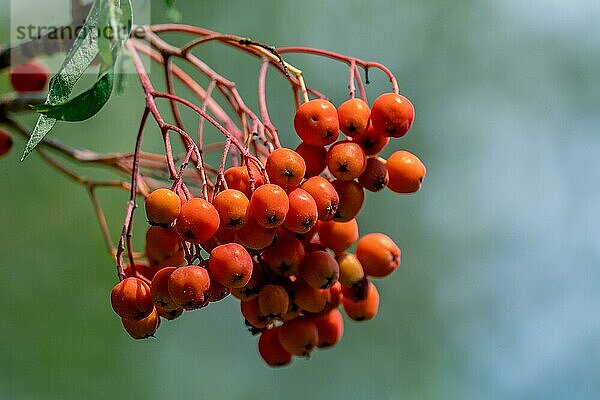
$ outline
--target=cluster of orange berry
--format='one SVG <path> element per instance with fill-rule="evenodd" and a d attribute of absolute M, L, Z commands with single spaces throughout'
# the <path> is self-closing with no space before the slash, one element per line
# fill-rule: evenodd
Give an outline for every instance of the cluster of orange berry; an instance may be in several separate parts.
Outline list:
<path fill-rule="evenodd" d="M 360 238 L 356 218 L 364 202 L 364 189 L 375 192 L 387 187 L 396 193 L 410 193 L 418 191 L 427 170 L 417 157 L 407 151 L 397 151 L 386 160 L 376 156 L 393 137 L 401 137 L 410 129 L 414 118 L 414 109 L 409 100 L 398 94 L 388 93 L 380 96 L 371 108 L 361 99 L 350 99 L 337 108 L 328 101 L 320 99 L 308 101 L 296 109 L 294 127 L 302 142 L 296 150 L 281 148 L 272 151 L 266 160 L 264 171 L 252 164 L 227 169 L 223 174 L 228 187 L 211 195 L 211 199 L 195 198 L 185 200 L 169 189 L 157 189 L 146 198 L 146 213 L 151 226 L 146 235 L 146 253 L 150 264 L 137 267 L 137 275 L 131 275 L 113 287 L 111 299 L 114 311 L 121 317 L 125 329 L 133 338 L 145 338 L 154 334 L 161 318 L 174 319 L 184 311 L 202 308 L 231 294 L 241 301 L 241 312 L 252 332 L 259 333 L 258 351 L 268 366 L 288 365 L 294 356 L 308 356 L 314 348 L 323 348 L 337 344 L 343 334 L 343 318 L 338 309 L 340 304 L 350 319 L 359 321 L 372 319 L 378 311 L 379 294 L 371 279 L 389 276 L 400 264 L 401 251 L 391 238 L 381 233 L 371 233 Z M 186 265 L 187 246 L 200 245 L 210 256 L 199 265 Z M 337 141 L 341 130 L 348 139 Z M 355 253 L 349 250 L 356 243 Z"/>

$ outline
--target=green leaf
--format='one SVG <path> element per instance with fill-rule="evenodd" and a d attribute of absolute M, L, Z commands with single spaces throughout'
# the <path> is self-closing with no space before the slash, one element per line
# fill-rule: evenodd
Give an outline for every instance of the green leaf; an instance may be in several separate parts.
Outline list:
<path fill-rule="evenodd" d="M 83 121 L 92 117 L 99 112 L 110 98 L 113 88 L 114 74 L 112 68 L 103 74 L 90 89 L 63 103 L 54 105 L 48 104 L 34 106 L 35 111 L 39 112 L 49 118 L 62 121 L 73 122 Z"/>

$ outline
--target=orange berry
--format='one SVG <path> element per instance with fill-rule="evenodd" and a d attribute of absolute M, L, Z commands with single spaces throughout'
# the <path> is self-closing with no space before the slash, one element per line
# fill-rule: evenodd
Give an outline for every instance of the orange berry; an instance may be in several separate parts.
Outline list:
<path fill-rule="evenodd" d="M 12 136 L 8 133 L 2 130 L 0 130 L 0 157 L 7 155 L 11 150 L 13 145 L 13 141 Z"/>
<path fill-rule="evenodd" d="M 388 158 L 386 165 L 389 175 L 388 187 L 393 191 L 397 193 L 413 193 L 418 191 L 426 174 L 426 168 L 419 158 L 410 152 L 404 151 L 397 151 Z"/>
<path fill-rule="evenodd" d="M 339 125 L 337 111 L 334 105 L 327 100 L 319 99 L 314 99 L 303 104 L 297 109 L 294 119 L 294 127 L 299 137 L 307 144 L 317 146 L 324 146 L 335 142 L 339 135 Z"/>
<path fill-rule="evenodd" d="M 282 327 L 275 327 L 273 328 L 262 331 L 258 341 L 258 349 L 259 353 L 267 365 L 274 367 L 284 366 L 290 364 L 292 360 L 292 355 L 284 349 L 279 340 L 279 332 Z"/>
<path fill-rule="evenodd" d="M 314 288 L 319 289 L 326 289 L 332 286 L 339 278 L 339 267 L 337 261 L 328 253 L 324 251 L 314 251 L 306 254 L 305 258 L 300 271 L 300 275 L 304 281 Z"/>
<path fill-rule="evenodd" d="M 362 300 L 358 301 L 354 301 L 348 297 L 344 297 L 342 301 L 344 309 L 349 318 L 356 321 L 371 320 L 377 313 L 379 305 L 379 295 L 377 289 L 373 283 L 369 282 L 367 293 L 366 297 Z"/>
<path fill-rule="evenodd" d="M 211 278 L 210 286 L 206 296 L 209 302 L 217 302 L 227 297 L 230 293 L 230 289 L 224 286 L 215 280 Z"/>
<path fill-rule="evenodd" d="M 309 177 L 316 176 L 322 173 L 326 167 L 326 157 L 327 151 L 324 147 L 320 146 L 312 146 L 303 142 L 296 148 L 296 152 L 305 160 L 306 168 L 305 177 Z"/>
<path fill-rule="evenodd" d="M 273 241 L 277 232 L 277 228 L 266 228 L 260 225 L 256 219 L 251 217 L 243 228 L 237 231 L 235 235 L 235 241 L 241 244 L 247 248 L 256 250 L 263 249 L 270 245 Z"/>
<path fill-rule="evenodd" d="M 177 254 L 182 249 L 181 240 L 179 236 L 174 230 L 157 226 L 151 226 L 146 233 L 146 254 L 153 263 L 159 263 Z"/>
<path fill-rule="evenodd" d="M 397 269 L 401 261 L 401 251 L 391 238 L 384 234 L 380 233 L 372 233 L 364 236 L 359 240 L 356 251 L 356 255 L 363 267 L 365 273 L 370 276 L 377 277 L 384 277 L 390 274 Z"/>
<path fill-rule="evenodd" d="M 280 186 L 273 184 L 266 184 L 256 189 L 250 200 L 250 212 L 252 216 L 259 224 L 265 228 L 275 228 L 283 224 L 286 215 L 289 209 L 289 199 L 287 194 Z"/>
<path fill-rule="evenodd" d="M 342 339 L 344 328 L 344 324 L 342 315 L 336 308 L 313 320 L 318 332 L 318 339 L 319 339 L 317 347 L 322 348 L 330 347 L 335 345 Z"/>
<path fill-rule="evenodd" d="M 206 269 L 195 265 L 191 265 L 177 268 L 170 276 L 168 282 L 168 291 L 173 301 L 179 306 L 187 310 L 196 309 L 205 305 L 207 301 L 206 295 L 210 287 L 210 277 Z"/>
<path fill-rule="evenodd" d="M 389 175 L 385 163 L 380 158 L 368 158 L 365 171 L 358 178 L 359 183 L 366 189 L 372 192 L 377 192 L 385 188 L 389 181 Z"/>
<path fill-rule="evenodd" d="M 306 166 L 305 161 L 301 155 L 290 149 L 284 148 L 280 148 L 273 151 L 268 157 L 265 167 L 271 183 L 278 185 L 284 188 L 290 188 L 298 186 L 302 181 L 306 171 Z"/>
<path fill-rule="evenodd" d="M 213 205 L 204 199 L 200 198 L 194 198 L 183 203 L 180 213 L 176 221 L 175 228 L 183 240 L 193 243 L 198 244 L 206 241 L 216 233 L 220 224 L 219 214 Z"/>
<path fill-rule="evenodd" d="M 252 274 L 253 262 L 251 256 L 244 247 L 236 243 L 230 243 L 218 246 L 211 251 L 208 264 L 208 269 L 213 277 L 222 285 L 229 288 L 240 288 L 246 285 L 249 281 Z"/>
<path fill-rule="evenodd" d="M 340 253 L 348 249 L 359 238 L 358 225 L 355 219 L 346 222 L 328 221 L 320 221 L 317 228 L 320 239 L 323 245 L 332 250 L 336 253 Z"/>
<path fill-rule="evenodd" d="M 351 220 L 357 216 L 364 202 L 364 191 L 361 185 L 354 181 L 348 181 L 336 180 L 331 182 L 339 197 L 339 202 L 337 210 L 333 219 L 339 222 L 346 222 Z"/>
<path fill-rule="evenodd" d="M 252 326 L 256 328 L 261 329 L 265 328 L 270 324 L 270 319 L 265 315 L 261 313 L 257 297 L 253 299 L 246 301 L 241 301 L 240 306 L 241 312 L 247 322 Z"/>
<path fill-rule="evenodd" d="M 373 104 L 371 111 L 371 118 L 372 124 L 375 130 L 387 136 L 396 137 L 400 137 L 404 136 L 411 126 L 414 120 L 415 112 L 413 105 L 407 98 L 401 95 L 393 93 L 385 93 L 378 97 Z"/>
<path fill-rule="evenodd" d="M 167 226 L 174 222 L 181 210 L 181 200 L 176 193 L 168 189 L 161 188 L 150 193 L 146 199 L 145 204 L 146 214 L 149 222 L 153 225 L 165 225 Z"/>
<path fill-rule="evenodd" d="M 280 318 L 287 313 L 289 305 L 289 296 L 287 291 L 282 286 L 273 284 L 267 284 L 259 291 L 258 302 L 262 315 L 268 316 L 270 318 Z"/>
<path fill-rule="evenodd" d="M 310 285 L 305 281 L 300 278 L 293 283 L 294 295 L 294 303 L 303 310 L 312 313 L 317 313 L 323 311 L 331 300 L 331 293 L 329 289 L 317 289 Z"/>
<path fill-rule="evenodd" d="M 379 132 L 375 131 L 371 124 L 366 131 L 360 134 L 357 134 L 351 139 L 356 143 L 360 145 L 364 152 L 368 156 L 375 155 L 379 153 L 386 147 L 390 140 L 389 136 L 386 136 Z"/>
<path fill-rule="evenodd" d="M 254 263 L 251 277 L 249 281 L 244 287 L 231 289 L 231 294 L 235 297 L 243 301 L 246 301 L 254 299 L 258 297 L 261 288 L 264 286 L 266 278 L 263 269 L 263 267 Z"/>
<path fill-rule="evenodd" d="M 160 317 L 169 320 L 173 320 L 181 316 L 184 310 L 182 308 L 178 308 L 173 310 L 167 310 L 159 306 L 155 306 L 157 312 Z"/>
<path fill-rule="evenodd" d="M 353 137 L 354 135 L 364 133 L 368 127 L 370 122 L 370 109 L 367 103 L 357 97 L 346 101 L 338 107 L 338 117 L 340 128 L 347 136 Z"/>
<path fill-rule="evenodd" d="M 309 356 L 312 351 L 318 344 L 318 331 L 315 325 L 310 319 L 300 317 L 284 323 L 279 332 L 279 340 L 283 348 L 290 353 L 297 356 Z"/>
<path fill-rule="evenodd" d="M 130 320 L 122 318 L 122 322 L 123 326 L 130 336 L 135 339 L 145 339 L 153 336 L 158 328 L 160 323 L 160 319 L 157 310 L 153 309 L 151 313 L 146 317 L 140 320 Z"/>
<path fill-rule="evenodd" d="M 300 240 L 290 235 L 282 235 L 278 237 L 277 241 L 265 249 L 262 255 L 264 262 L 268 265 L 270 269 L 278 275 L 285 277 L 292 275 L 296 275 L 305 256 L 304 246 Z"/>
<path fill-rule="evenodd" d="M 336 257 L 339 266 L 340 272 L 339 280 L 342 285 L 346 287 L 350 288 L 356 285 L 362 281 L 364 277 L 364 271 L 362 266 L 355 254 L 349 253 L 342 253 Z"/>
<path fill-rule="evenodd" d="M 313 197 L 306 191 L 300 188 L 295 188 L 288 194 L 289 202 L 289 209 L 283 224 L 283 227 L 292 232 L 302 234 L 309 232 L 315 225 L 318 219 L 318 211 L 316 203 Z"/>
<path fill-rule="evenodd" d="M 148 316 L 153 310 L 154 306 L 151 294 L 150 287 L 145 282 L 138 278 L 132 277 L 128 277 L 114 286 L 111 292 L 111 305 L 116 314 L 123 318 L 130 320 L 139 320 Z"/>
<path fill-rule="evenodd" d="M 249 200 L 243 192 L 235 189 L 228 189 L 218 193 L 213 200 L 213 204 L 219 215 L 221 223 L 220 227 L 234 230 L 242 228 L 248 220 L 249 214 Z"/>
<path fill-rule="evenodd" d="M 15 91 L 20 92 L 39 92 L 44 90 L 49 79 L 49 70 L 45 65 L 35 60 L 30 60 L 25 63 L 13 66 L 10 70 L 10 81 Z"/>
<path fill-rule="evenodd" d="M 327 154 L 327 165 L 330 171 L 337 179 L 345 181 L 350 181 L 360 176 L 364 171 L 366 167 L 366 157 L 360 145 L 349 141 L 343 141 L 337 143 L 330 147 Z"/>
<path fill-rule="evenodd" d="M 310 194 L 315 201 L 317 208 L 319 220 L 329 220 L 333 218 L 337 211 L 339 202 L 339 196 L 333 185 L 326 179 L 319 176 L 308 178 L 301 186 L 301 188 Z"/>
<path fill-rule="evenodd" d="M 231 167 L 224 172 L 224 177 L 229 189 L 235 189 L 244 193 L 248 199 L 252 196 L 251 184 L 251 177 L 248 171 L 248 166 L 239 166 L 237 167 Z M 264 179 L 258 168 L 252 163 L 250 163 L 250 168 L 254 182 L 255 189 L 264 184 Z"/>
<path fill-rule="evenodd" d="M 159 306 L 165 310 L 174 310 L 180 308 L 172 299 L 168 289 L 168 284 L 170 276 L 177 268 L 175 267 L 166 267 L 157 272 L 153 278 L 151 284 L 151 294 L 155 305 Z"/>
<path fill-rule="evenodd" d="M 330 293 L 330 300 L 327 304 L 325 310 L 326 312 L 337 308 L 341 303 L 343 296 L 342 290 L 343 288 L 339 281 L 338 281 L 329 289 Z"/>

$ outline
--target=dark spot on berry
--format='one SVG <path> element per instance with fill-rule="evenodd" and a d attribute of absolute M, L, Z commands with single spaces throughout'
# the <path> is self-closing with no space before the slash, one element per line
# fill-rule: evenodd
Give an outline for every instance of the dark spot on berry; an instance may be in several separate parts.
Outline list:
<path fill-rule="evenodd" d="M 386 132 L 391 136 L 393 136 L 396 132 L 396 127 L 392 127 L 390 128 L 386 128 Z"/>
<path fill-rule="evenodd" d="M 187 239 L 193 240 L 194 239 L 194 235 L 192 230 L 188 230 L 184 232 L 184 237 Z"/>
<path fill-rule="evenodd" d="M 156 304 L 162 307 L 166 307 L 168 304 L 167 302 L 161 299 L 155 299 L 155 304 Z"/>
<path fill-rule="evenodd" d="M 333 285 L 334 281 L 334 276 L 330 276 L 326 278 L 326 282 L 319 288 L 324 289 L 330 288 Z"/>
<path fill-rule="evenodd" d="M 282 262 L 277 268 L 277 270 L 281 273 L 285 273 L 291 269 L 291 265 L 286 264 L 288 263 Z"/>
<path fill-rule="evenodd" d="M 294 173 L 288 169 L 286 168 L 283 172 L 283 176 L 288 177 L 294 177 Z"/>
<path fill-rule="evenodd" d="M 364 321 L 365 319 L 365 317 L 364 316 L 360 316 L 354 319 L 357 321 Z"/>
<path fill-rule="evenodd" d="M 378 191 L 384 188 L 385 186 L 385 179 L 383 178 L 379 178 L 375 181 L 374 188 Z"/>
<path fill-rule="evenodd" d="M 363 148 L 364 146 L 367 150 L 368 149 L 372 148 L 375 144 L 372 140 L 368 139 L 367 139 L 362 142 Z"/>
<path fill-rule="evenodd" d="M 313 226 L 314 221 L 311 219 L 309 218 L 305 220 L 303 224 L 304 228 L 308 229 Z"/>
<path fill-rule="evenodd" d="M 312 116 L 311 119 L 312 122 L 316 123 L 318 120 L 319 119 L 315 116 Z"/>
<path fill-rule="evenodd" d="M 340 172 L 344 173 L 349 171 L 347 163 L 339 163 L 338 170 Z"/>
<path fill-rule="evenodd" d="M 227 224 L 228 226 L 232 227 L 236 227 L 242 224 L 242 219 L 240 218 L 231 218 Z"/>
<path fill-rule="evenodd" d="M 243 274 L 235 273 L 232 276 L 232 282 L 236 282 L 241 280 L 245 277 L 244 276 Z"/>
<path fill-rule="evenodd" d="M 351 124 L 346 127 L 349 132 L 355 132 L 357 129 L 355 125 L 353 124 Z"/>
<path fill-rule="evenodd" d="M 269 224 L 274 224 L 278 222 L 279 220 L 279 218 L 275 215 L 271 215 L 266 218 L 268 219 L 266 219 Z"/>

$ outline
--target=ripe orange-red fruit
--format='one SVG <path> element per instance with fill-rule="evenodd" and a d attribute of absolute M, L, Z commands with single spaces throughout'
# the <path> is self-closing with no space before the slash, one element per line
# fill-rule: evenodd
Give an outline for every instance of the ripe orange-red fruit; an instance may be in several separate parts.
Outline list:
<path fill-rule="evenodd" d="M 280 186 L 273 184 L 265 184 L 256 189 L 250 200 L 250 212 L 252 216 L 259 224 L 265 228 L 275 228 L 283 224 L 289 208 L 289 199 L 287 194 Z"/>
<path fill-rule="evenodd" d="M 384 162 L 385 161 L 378 158 L 368 158 L 365 171 L 358 178 L 359 183 L 366 189 L 372 192 L 377 192 L 385 188 L 389 181 L 389 176 L 388 171 Z"/>
<path fill-rule="evenodd" d="M 268 156 L 265 167 L 271 183 L 278 185 L 284 188 L 290 188 L 298 186 L 301 183 L 306 172 L 306 163 L 302 156 L 293 150 L 285 148 L 280 148 L 275 150 Z"/>
<path fill-rule="evenodd" d="M 146 317 L 139 320 L 130 320 L 122 318 L 121 320 L 123 325 L 125 329 L 131 337 L 138 340 L 143 339 L 154 336 L 155 333 L 158 328 L 160 323 L 160 319 L 157 310 L 153 309 L 151 313 Z"/>
<path fill-rule="evenodd" d="M 361 147 L 356 143 L 348 141 L 343 141 L 337 143 L 330 147 L 327 154 L 327 165 L 330 172 L 339 180 L 350 181 L 360 176 L 364 171 L 366 167 L 366 157 Z"/>
<path fill-rule="evenodd" d="M 273 284 L 267 284 L 259 291 L 258 302 L 262 315 L 268 316 L 270 318 L 280 318 L 287 313 L 289 305 L 289 296 L 287 291 L 282 286 Z"/>
<path fill-rule="evenodd" d="M 210 277 L 206 269 L 195 265 L 191 265 L 178 268 L 171 273 L 168 282 L 168 291 L 173 301 L 179 306 L 187 310 L 199 308 L 205 305 L 207 301 L 206 295 L 210 287 Z"/>
<path fill-rule="evenodd" d="M 301 267 L 300 275 L 304 281 L 314 288 L 319 289 L 326 289 L 332 286 L 339 278 L 339 267 L 337 261 L 327 252 L 318 250 L 306 254 L 305 258 Z"/>
<path fill-rule="evenodd" d="M 169 320 L 173 320 L 181 316 L 184 310 L 182 308 L 178 308 L 173 310 L 167 310 L 159 306 L 155 306 L 157 312 L 160 317 Z"/>
<path fill-rule="evenodd" d="M 339 203 L 333 220 L 340 222 L 346 222 L 351 220 L 357 216 L 361 209 L 364 202 L 364 191 L 362 187 L 358 182 L 351 181 L 334 180 L 332 184 L 336 191 L 339 197 Z"/>
<path fill-rule="evenodd" d="M 154 310 L 154 304 L 152 299 L 150 287 L 145 282 L 138 278 L 132 277 L 128 277 L 114 286 L 111 292 L 111 305 L 116 314 L 123 318 L 130 320 L 139 320 L 148 316 Z"/>
<path fill-rule="evenodd" d="M 387 136 L 394 137 L 403 137 L 412 125 L 415 115 L 415 111 L 411 102 L 405 97 L 401 95 L 393 93 L 385 93 L 378 97 L 373 104 L 371 111 L 371 121 L 375 130 Z"/>
<path fill-rule="evenodd" d="M 388 187 L 393 191 L 397 193 L 413 193 L 418 191 L 426 174 L 426 168 L 419 158 L 410 152 L 400 150 L 394 153 L 387 159 L 386 167 L 388 171 L 389 177 Z"/>
<path fill-rule="evenodd" d="M 314 99 L 303 104 L 297 109 L 294 119 L 294 125 L 296 132 L 302 141 L 310 145 L 319 146 L 324 146 L 335 142 L 339 135 L 339 125 L 337 111 L 334 105 L 327 100 L 319 99 Z"/>
<path fill-rule="evenodd" d="M 209 289 L 206 295 L 208 302 L 217 302 L 227 297 L 230 293 L 230 289 L 224 286 L 211 277 L 211 281 Z M 209 273 L 210 276 L 210 270 Z"/>
<path fill-rule="evenodd" d="M 10 81 L 15 91 L 20 92 L 39 92 L 44 90 L 49 79 L 49 69 L 43 64 L 35 60 L 31 60 L 27 62 L 19 65 L 13 66 L 10 70 Z"/>
<path fill-rule="evenodd" d="M 283 224 L 283 227 L 292 232 L 302 234 L 309 232 L 315 225 L 318 219 L 318 212 L 317 205 L 313 197 L 306 191 L 300 188 L 297 188 L 288 193 L 289 203 L 289 209 Z"/>
<path fill-rule="evenodd" d="M 265 285 L 266 278 L 262 266 L 258 264 L 254 264 L 251 277 L 249 281 L 244 287 L 240 288 L 235 288 L 231 289 L 231 294 L 235 297 L 243 301 L 251 300 L 257 298 L 261 288 Z"/>
<path fill-rule="evenodd" d="M 340 271 L 339 282 L 344 286 L 350 288 L 359 283 L 363 280 L 364 276 L 364 271 L 362 266 L 355 254 L 349 253 L 344 253 L 337 256 L 336 259 L 338 263 Z"/>
<path fill-rule="evenodd" d="M 237 231 L 235 235 L 235 241 L 250 249 L 258 250 L 263 249 L 270 245 L 273 241 L 277 232 L 277 228 L 266 228 L 260 225 L 256 219 L 251 217 L 243 228 Z"/>
<path fill-rule="evenodd" d="M 273 328 L 262 331 L 258 341 L 258 349 L 259 353 L 267 365 L 274 367 L 284 366 L 290 364 L 292 360 L 292 355 L 284 349 L 279 340 L 279 332 L 282 327 L 275 327 Z"/>
<path fill-rule="evenodd" d="M 246 285 L 249 281 L 252 274 L 253 262 L 251 257 L 247 250 L 239 244 L 235 243 L 231 243 L 218 246 L 211 251 L 208 264 L 208 269 L 213 277 L 222 285 L 229 288 L 240 288 Z"/>
<path fill-rule="evenodd" d="M 310 319 L 300 317 L 284 323 L 279 332 L 279 340 L 283 348 L 290 353 L 297 356 L 308 356 L 318 344 L 318 331 L 315 325 Z"/>
<path fill-rule="evenodd" d="M 339 201 L 339 197 L 338 193 L 332 184 L 326 179 L 319 176 L 308 178 L 301 186 L 301 188 L 310 194 L 313 198 L 317 206 L 318 216 L 320 220 L 329 220 L 333 218 L 338 209 Z"/>
<path fill-rule="evenodd" d="M 365 273 L 370 276 L 377 277 L 384 277 L 390 274 L 397 269 L 401 261 L 401 249 L 395 244 L 393 240 L 386 235 L 381 233 L 372 233 L 364 236 L 359 240 L 356 250 L 356 255 L 363 267 Z"/>
<path fill-rule="evenodd" d="M 317 228 L 320 239 L 323 245 L 332 250 L 336 253 L 340 253 L 348 249 L 359 238 L 358 225 L 355 219 L 346 222 L 328 221 L 320 221 Z"/>
<path fill-rule="evenodd" d="M 293 287 L 294 291 L 294 303 L 303 310 L 313 313 L 317 313 L 323 311 L 331 301 L 331 291 L 328 289 L 317 289 L 307 283 L 301 278 L 295 280 Z"/>
<path fill-rule="evenodd" d="M 357 97 L 346 101 L 338 107 L 338 117 L 340 128 L 345 135 L 352 137 L 358 134 L 364 133 L 368 127 L 370 122 L 370 109 L 367 103 Z"/>
<path fill-rule="evenodd" d="M 252 194 L 251 176 L 254 180 L 254 185 L 255 189 L 264 184 L 264 179 L 258 168 L 252 163 L 250 163 L 250 169 L 252 172 L 252 176 L 248 171 L 248 167 L 246 166 L 231 167 L 224 172 L 224 177 L 229 189 L 235 189 L 244 193 L 249 199 Z"/>
<path fill-rule="evenodd" d="M 352 138 L 353 142 L 359 144 L 367 156 L 375 155 L 379 153 L 386 147 L 390 140 L 390 137 L 386 136 L 379 132 L 375 131 L 371 124 L 368 129 L 364 132 L 356 135 Z"/>
<path fill-rule="evenodd" d="M 301 264 L 304 259 L 305 255 L 304 247 L 301 241 L 295 237 L 290 235 L 282 235 L 278 237 L 277 241 L 265 249 L 262 255 L 264 261 L 275 274 L 285 277 L 297 274 Z"/>
<path fill-rule="evenodd" d="M 377 313 L 379 304 L 379 295 L 377 289 L 373 283 L 369 282 L 367 293 L 365 298 L 359 301 L 355 301 L 345 296 L 342 301 L 344 310 L 350 319 L 357 321 L 371 320 Z"/>
<path fill-rule="evenodd" d="M 342 339 L 344 328 L 344 324 L 342 314 L 336 309 L 332 309 L 331 311 L 313 320 L 318 332 L 318 339 L 319 339 L 317 347 L 322 348 L 330 347 L 335 345 Z"/>
<path fill-rule="evenodd" d="M 182 204 L 180 213 L 176 221 L 175 228 L 183 240 L 193 243 L 198 244 L 206 241 L 216 233 L 220 224 L 220 220 L 218 212 L 212 204 L 204 199 L 200 198 L 193 198 Z"/>
<path fill-rule="evenodd" d="M 241 301 L 240 306 L 241 312 L 247 322 L 252 326 L 256 328 L 261 329 L 265 328 L 269 325 L 270 321 L 269 317 L 261 313 L 257 297 L 253 299 L 246 301 Z"/>
<path fill-rule="evenodd" d="M 316 176 L 322 173 L 326 167 L 326 157 L 327 151 L 324 147 L 320 146 L 312 146 L 303 142 L 296 148 L 296 152 L 305 160 L 306 168 L 305 177 L 309 177 Z"/>
<path fill-rule="evenodd" d="M 235 189 L 227 189 L 218 193 L 213 200 L 213 204 L 219 214 L 220 220 L 220 228 L 234 229 L 232 230 L 243 228 L 249 217 L 249 200 L 243 192 Z"/>
<path fill-rule="evenodd" d="M 181 244 L 181 239 L 177 233 L 174 230 L 157 226 L 151 226 L 146 233 L 146 254 L 152 263 L 159 263 L 177 254 L 182 249 Z"/>
<path fill-rule="evenodd" d="M 170 225 L 178 216 L 181 210 L 181 200 L 175 192 L 165 188 L 158 188 L 147 196 L 145 203 L 146 214 L 149 222 L 154 225 Z"/>
<path fill-rule="evenodd" d="M 0 157 L 1 157 L 7 154 L 11 151 L 13 145 L 13 141 L 12 136 L 8 133 L 2 130 L 0 130 Z"/>
<path fill-rule="evenodd" d="M 157 272 L 154 276 L 151 283 L 151 294 L 155 305 L 159 306 L 166 310 L 172 310 L 180 308 L 172 299 L 168 289 L 168 284 L 170 276 L 177 268 L 175 267 L 166 267 Z"/>

